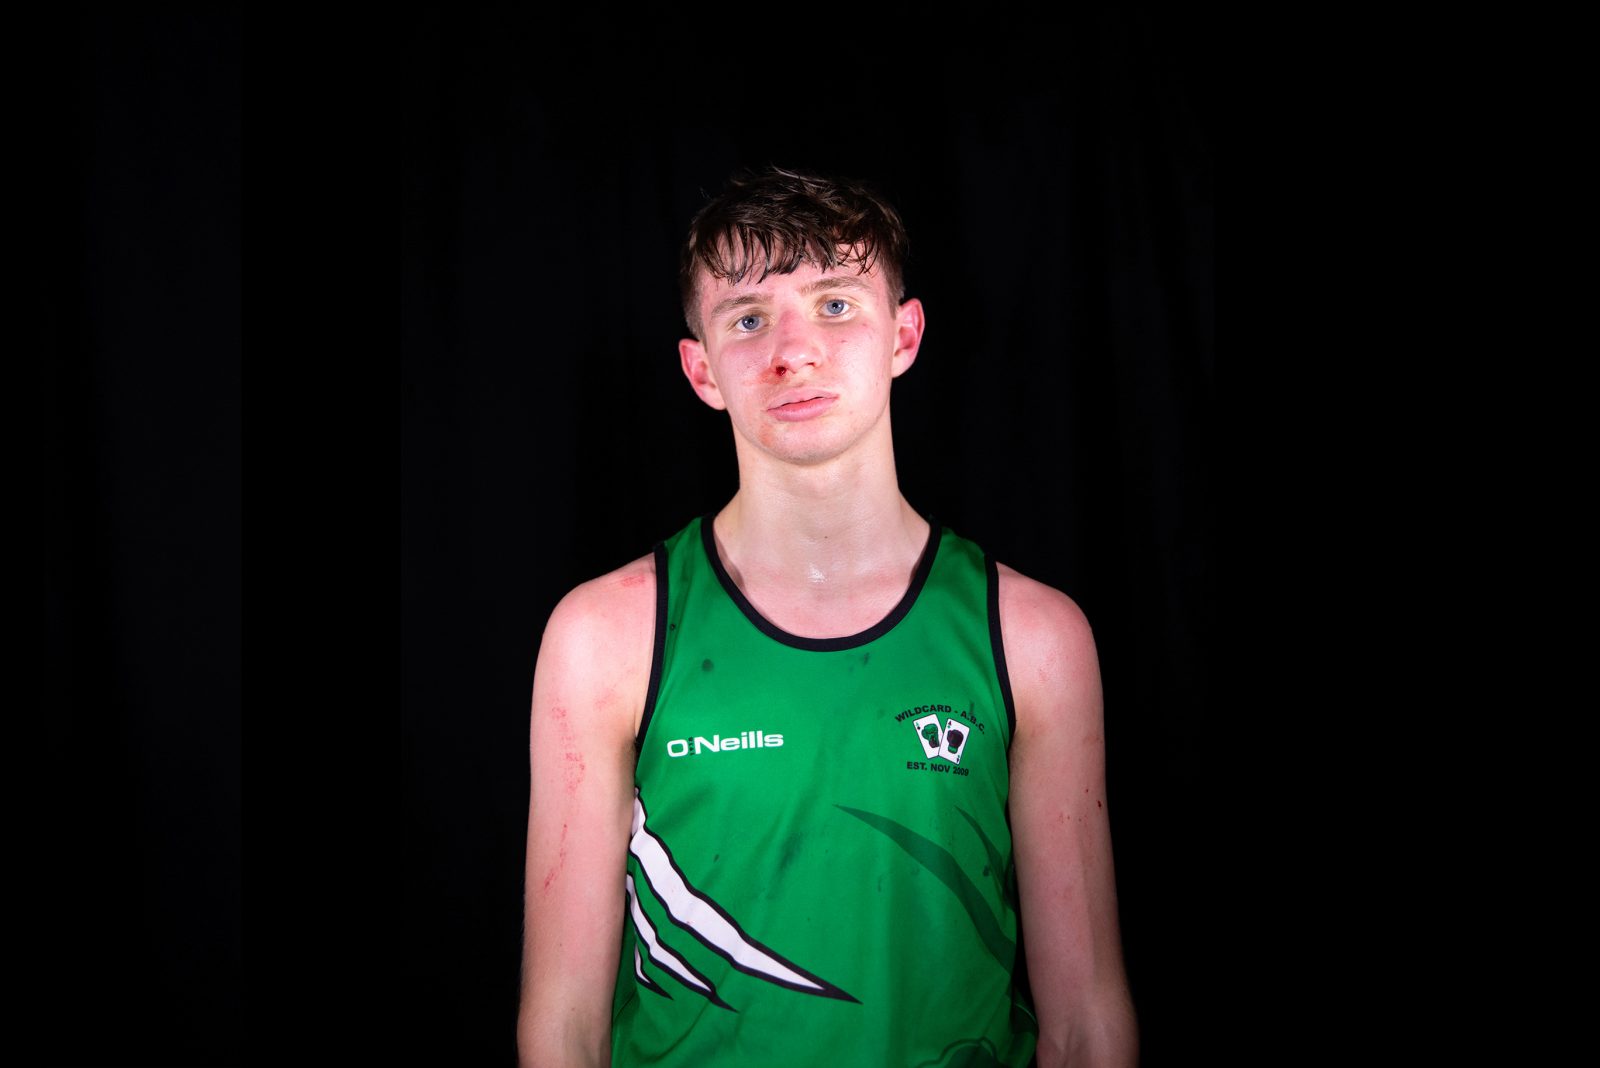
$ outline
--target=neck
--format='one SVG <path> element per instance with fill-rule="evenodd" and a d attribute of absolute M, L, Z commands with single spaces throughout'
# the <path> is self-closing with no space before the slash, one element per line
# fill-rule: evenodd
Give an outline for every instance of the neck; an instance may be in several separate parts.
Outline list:
<path fill-rule="evenodd" d="M 812 466 L 781 463 L 739 441 L 740 490 L 716 518 L 714 531 L 729 573 L 753 601 L 759 591 L 779 591 L 817 603 L 857 597 L 864 585 L 897 583 L 902 592 L 925 546 L 929 527 L 899 491 L 887 418 L 876 441 L 861 442 L 865 447 Z"/>

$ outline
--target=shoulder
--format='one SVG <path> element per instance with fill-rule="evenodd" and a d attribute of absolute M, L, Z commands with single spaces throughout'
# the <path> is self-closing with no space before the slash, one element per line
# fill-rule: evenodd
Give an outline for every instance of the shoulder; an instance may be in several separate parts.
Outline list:
<path fill-rule="evenodd" d="M 1067 594 L 998 563 L 998 603 L 1003 644 L 1021 734 L 1044 719 L 1053 724 L 1074 713 L 1099 715 L 1100 683 L 1097 653 L 1092 629 L 1083 611 Z"/>
<path fill-rule="evenodd" d="M 631 719 L 636 730 L 643 706 L 653 654 L 656 611 L 656 580 L 654 554 L 648 555 L 573 588 L 554 608 L 545 627 L 536 668 L 536 698 L 544 688 L 555 698 Z"/>
<path fill-rule="evenodd" d="M 559 637 L 601 639 L 625 636 L 640 625 L 653 628 L 656 596 L 656 571 L 654 554 L 648 554 L 605 574 L 583 583 L 568 592 L 555 607 L 546 626 L 546 641 L 554 634 Z"/>
<path fill-rule="evenodd" d="M 1002 563 L 997 563 L 999 583 L 999 607 L 1003 626 L 1014 624 L 1010 629 L 1021 629 L 1028 636 L 1076 646 L 1087 641 L 1092 648 L 1093 638 L 1088 620 L 1074 600 L 1059 590 L 1029 577 Z M 1011 649 L 1011 639 L 1007 634 L 1007 651 Z"/>

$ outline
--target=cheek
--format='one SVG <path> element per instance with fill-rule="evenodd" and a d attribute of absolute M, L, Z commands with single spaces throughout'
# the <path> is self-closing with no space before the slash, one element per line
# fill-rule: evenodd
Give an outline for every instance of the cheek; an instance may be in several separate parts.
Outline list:
<path fill-rule="evenodd" d="M 723 371 L 733 381 L 750 382 L 759 380 L 769 365 L 769 355 L 762 346 L 754 343 L 746 343 L 725 353 L 723 359 Z"/>

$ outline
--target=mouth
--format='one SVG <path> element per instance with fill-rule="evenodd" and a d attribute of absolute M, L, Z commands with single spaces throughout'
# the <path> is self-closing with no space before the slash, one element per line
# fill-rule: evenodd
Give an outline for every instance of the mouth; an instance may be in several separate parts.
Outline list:
<path fill-rule="evenodd" d="M 769 415 L 781 422 L 800 422 L 824 414 L 837 401 L 837 395 L 823 390 L 809 389 L 792 391 L 778 395 L 768 409 Z"/>
<path fill-rule="evenodd" d="M 836 394 L 823 390 L 813 389 L 793 390 L 779 395 L 769 406 L 769 411 L 775 411 L 800 405 L 805 405 L 817 401 L 831 401 L 836 399 Z"/>

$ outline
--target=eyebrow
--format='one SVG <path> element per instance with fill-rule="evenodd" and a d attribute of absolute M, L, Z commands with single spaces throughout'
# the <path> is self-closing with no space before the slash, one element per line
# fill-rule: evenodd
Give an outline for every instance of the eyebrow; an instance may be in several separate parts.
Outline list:
<path fill-rule="evenodd" d="M 832 289 L 852 289 L 871 292 L 872 286 L 857 274 L 836 274 L 821 277 L 802 287 L 799 292 L 804 296 L 809 296 L 822 291 Z M 708 314 L 709 319 L 719 319 L 725 313 L 734 309 L 764 303 L 768 298 L 767 294 L 757 293 L 748 293 L 727 298 L 717 303 Z"/>

